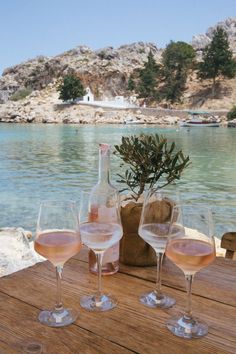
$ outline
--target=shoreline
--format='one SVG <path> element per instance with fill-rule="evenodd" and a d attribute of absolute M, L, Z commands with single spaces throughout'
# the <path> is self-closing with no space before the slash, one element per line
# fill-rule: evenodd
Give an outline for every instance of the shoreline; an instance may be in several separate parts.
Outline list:
<path fill-rule="evenodd" d="M 211 113 L 224 124 L 228 121 L 226 117 L 228 109 L 210 109 L 210 107 L 185 107 L 181 109 L 154 107 L 126 107 L 102 106 L 80 102 L 72 103 L 64 103 L 60 101 L 55 87 L 48 85 L 45 89 L 37 91 L 33 91 L 30 95 L 23 99 L 16 101 L 10 101 L 0 104 L 0 123 L 41 123 L 50 124 L 54 123 L 73 124 L 123 124 L 125 120 L 134 120 L 140 123 L 146 124 L 171 125 L 178 124 L 179 121 L 188 118 L 188 111 L 195 110 L 208 111 Z"/>
<path fill-rule="evenodd" d="M 25 123 L 62 124 L 132 124 L 163 125 L 167 126 L 174 125 L 178 125 L 181 120 L 188 119 L 189 115 L 188 110 L 165 109 L 155 108 L 120 108 L 96 107 L 87 105 L 75 104 L 52 104 L 44 106 L 36 106 L 26 101 L 25 103 L 20 105 L 19 103 L 11 102 L 0 106 L 0 123 L 16 123 L 20 124 Z M 227 125 L 226 111 L 212 110 L 211 113 L 219 120 L 221 125 Z"/>

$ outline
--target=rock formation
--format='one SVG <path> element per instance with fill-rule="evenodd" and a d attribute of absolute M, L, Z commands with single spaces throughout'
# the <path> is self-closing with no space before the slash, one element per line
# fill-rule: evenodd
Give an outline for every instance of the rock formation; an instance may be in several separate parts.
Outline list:
<path fill-rule="evenodd" d="M 210 43 L 213 37 L 213 33 L 216 28 L 220 27 L 224 29 L 228 35 L 228 37 L 230 45 L 231 50 L 236 51 L 236 18 L 234 17 L 230 17 L 224 21 L 218 22 L 215 26 L 211 27 L 207 30 L 206 34 L 202 34 L 194 36 L 191 44 L 197 51 L 201 51 L 204 47 Z"/>
<path fill-rule="evenodd" d="M 85 46 L 79 46 L 54 57 L 39 56 L 33 59 L 6 69 L 0 79 L 0 121 L 5 122 L 78 122 L 82 123 L 88 121 L 93 123 L 110 121 L 108 112 L 98 115 L 95 108 L 90 108 L 62 105 L 60 110 L 58 106 L 59 102 L 56 89 L 61 77 L 71 72 L 76 72 L 83 82 L 85 87 L 89 86 L 97 99 L 113 97 L 117 95 L 128 96 L 127 85 L 130 74 L 139 68 L 147 61 L 148 54 L 151 50 L 156 61 L 160 61 L 163 50 L 151 43 L 139 42 L 127 45 L 123 45 L 118 48 L 108 47 L 95 51 Z M 194 108 L 224 110 L 229 110 L 236 101 L 236 83 L 235 79 L 221 81 L 219 95 L 220 99 L 209 99 L 209 89 L 210 82 L 198 80 L 194 72 L 188 80 L 182 103 L 176 108 Z M 192 44 L 199 53 L 211 41 L 213 30 L 218 26 L 222 26 L 229 35 L 229 40 L 232 50 L 236 50 L 236 18 L 229 18 L 225 21 L 219 23 L 214 27 L 209 28 L 206 33 L 193 38 Z M 31 89 L 32 93 L 24 99 L 16 102 L 9 100 L 12 95 L 27 87 Z M 156 114 L 152 117 L 141 114 L 140 120 L 157 123 Z M 119 111 L 112 122 L 122 122 L 126 113 Z M 137 119 L 136 112 L 129 112 L 133 117 Z M 173 121 L 172 118 L 166 121 Z"/>
<path fill-rule="evenodd" d="M 157 61 L 159 60 L 162 52 L 154 44 L 141 42 L 128 45 L 124 45 L 116 49 L 109 47 L 94 51 L 85 46 L 80 46 L 55 57 L 51 58 L 41 56 L 18 65 L 5 69 L 0 80 L 0 102 L 6 102 L 9 97 L 15 92 L 25 87 L 30 87 L 34 90 L 39 90 L 44 88 L 50 83 L 55 83 L 57 79 L 73 71 L 77 73 L 83 81 L 85 86 L 89 86 L 96 95 L 110 96 L 121 95 L 126 92 L 128 77 L 133 70 L 142 67 L 147 58 L 149 52 L 151 49 Z"/>
<path fill-rule="evenodd" d="M 1 244 L 0 259 L 0 277 L 10 274 L 24 268 L 31 266 L 40 261 L 45 260 L 35 252 L 33 248 L 33 242 L 29 242 L 32 236 L 31 232 L 23 230 L 22 228 L 1 228 L 0 231 Z"/>

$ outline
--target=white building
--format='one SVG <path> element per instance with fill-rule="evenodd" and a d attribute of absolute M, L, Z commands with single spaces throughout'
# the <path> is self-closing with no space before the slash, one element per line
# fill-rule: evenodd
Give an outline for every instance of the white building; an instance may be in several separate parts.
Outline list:
<path fill-rule="evenodd" d="M 94 102 L 94 96 L 89 87 L 87 87 L 85 91 L 86 91 L 86 93 L 83 97 L 83 101 L 86 102 Z"/>
<path fill-rule="evenodd" d="M 119 105 L 123 105 L 124 103 L 124 96 L 115 96 L 115 102 Z"/>
<path fill-rule="evenodd" d="M 83 98 L 78 100 L 78 104 L 91 105 L 103 107 L 118 108 L 133 108 L 137 107 L 136 101 L 136 97 L 132 96 L 128 99 L 123 96 L 117 96 L 113 98 L 115 99 L 108 99 L 106 96 L 102 101 L 98 101 L 94 100 L 94 96 L 89 87 L 85 88 L 86 94 L 82 97 Z"/>

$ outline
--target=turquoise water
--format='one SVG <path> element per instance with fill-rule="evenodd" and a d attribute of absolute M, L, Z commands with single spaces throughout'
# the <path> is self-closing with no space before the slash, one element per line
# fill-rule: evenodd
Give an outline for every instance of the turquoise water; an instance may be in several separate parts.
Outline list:
<path fill-rule="evenodd" d="M 225 231 L 236 230 L 236 129 L 218 128 L 203 128 L 179 129 L 175 127 L 163 128 L 152 126 L 131 126 L 45 125 L 30 125 L 0 124 L 0 227 L 19 226 L 34 231 L 40 202 L 43 199 L 74 199 L 79 200 L 80 190 L 85 187 L 89 187 L 95 184 L 97 179 L 98 159 L 98 142 L 105 142 L 113 144 L 120 143 L 122 135 L 144 132 L 165 134 L 171 141 L 175 141 L 178 147 L 183 149 L 184 153 L 190 155 L 192 164 L 184 174 L 181 181 L 177 183 L 183 201 L 202 203 L 211 207 L 214 215 L 216 234 L 220 237 Z M 119 165 L 118 159 L 113 156 L 111 164 L 112 174 L 112 179 L 115 183 Z"/>

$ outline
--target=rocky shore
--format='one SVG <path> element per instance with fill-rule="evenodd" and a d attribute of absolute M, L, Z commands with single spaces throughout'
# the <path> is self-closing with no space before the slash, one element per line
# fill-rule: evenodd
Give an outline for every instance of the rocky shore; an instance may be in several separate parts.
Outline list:
<path fill-rule="evenodd" d="M 127 120 L 134 120 L 146 124 L 150 124 L 171 125 L 178 124 L 179 120 L 188 118 L 188 113 L 183 110 L 178 110 L 155 108 L 118 109 L 112 108 L 105 108 L 90 106 L 79 104 L 63 104 L 58 98 L 58 93 L 54 84 L 49 84 L 45 89 L 32 92 L 28 97 L 19 101 L 8 101 L 0 106 L 0 122 L 5 123 L 36 123 L 89 124 L 122 124 Z M 226 111 L 215 111 L 214 114 L 223 124 L 226 124 Z"/>

